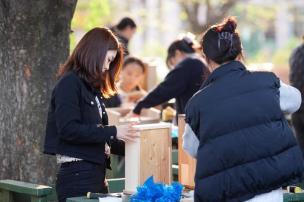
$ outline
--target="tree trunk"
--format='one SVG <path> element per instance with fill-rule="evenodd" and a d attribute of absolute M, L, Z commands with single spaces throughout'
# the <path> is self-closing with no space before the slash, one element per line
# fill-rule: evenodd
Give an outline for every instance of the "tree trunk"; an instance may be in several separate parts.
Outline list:
<path fill-rule="evenodd" d="M 41 154 L 44 140 L 46 120 L 51 91 L 55 82 L 55 73 L 59 65 L 65 61 L 69 53 L 69 37 L 71 20 L 74 12 L 77 0 L 0 0 L 0 179 L 13 179 L 37 183 L 50 184 L 54 182 L 56 167 L 55 158 Z"/>

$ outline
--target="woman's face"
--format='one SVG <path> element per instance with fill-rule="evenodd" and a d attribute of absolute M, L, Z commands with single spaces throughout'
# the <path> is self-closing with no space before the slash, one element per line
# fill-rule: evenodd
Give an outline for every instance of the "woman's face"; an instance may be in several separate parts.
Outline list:
<path fill-rule="evenodd" d="M 124 67 L 122 71 L 122 75 L 121 80 L 122 78 L 122 84 L 125 89 L 129 89 L 131 90 L 138 86 L 142 80 L 144 76 L 144 72 L 142 67 L 139 64 L 135 63 L 129 63 Z"/>
<path fill-rule="evenodd" d="M 175 54 L 174 56 L 170 58 L 169 62 L 170 66 L 170 70 L 172 69 L 186 57 L 186 55 L 180 51 L 178 49 L 177 51 L 176 49 Z"/>
<path fill-rule="evenodd" d="M 102 71 L 102 73 L 104 73 L 109 70 L 111 62 L 113 62 L 117 54 L 117 51 L 115 50 L 111 50 L 107 51 L 107 52 L 103 66 Z"/>

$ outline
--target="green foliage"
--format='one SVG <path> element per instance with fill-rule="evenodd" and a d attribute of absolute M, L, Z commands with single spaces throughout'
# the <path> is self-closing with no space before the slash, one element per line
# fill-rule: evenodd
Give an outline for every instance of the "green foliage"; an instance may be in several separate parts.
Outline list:
<path fill-rule="evenodd" d="M 74 14 L 71 27 L 72 27 L 72 30 L 81 30 L 86 32 L 95 27 L 99 27 L 109 25 L 109 22 L 111 22 L 113 13 L 110 7 L 109 0 L 78 0 L 77 6 Z M 76 44 L 76 38 L 73 32 L 70 36 L 70 50 L 71 52 L 74 48 Z"/>
<path fill-rule="evenodd" d="M 279 48 L 274 47 L 274 44 L 261 44 L 259 45 L 260 47 L 256 49 L 256 50 L 253 55 L 247 54 L 246 53 L 247 58 L 247 62 L 252 63 L 261 63 L 270 62 L 276 65 L 284 66 L 288 65 L 288 61 L 291 54 L 292 50 L 296 47 L 301 43 L 300 39 L 294 37 L 289 40 L 283 47 Z"/>
<path fill-rule="evenodd" d="M 274 21 L 274 20 L 276 16 L 276 10 L 277 10 L 276 6 L 267 7 L 265 6 L 251 4 L 241 3 L 237 3 L 233 10 L 234 15 L 238 16 L 240 26 L 246 25 L 256 29 L 267 29 L 267 26 L 268 28 L 270 22 Z"/>
<path fill-rule="evenodd" d="M 74 34 L 72 32 L 70 35 L 70 49 L 69 49 L 71 53 L 73 51 L 76 45 L 76 38 Z"/>
<path fill-rule="evenodd" d="M 77 29 L 79 28 L 84 30 L 87 31 L 97 26 L 103 26 L 110 22 L 111 18 L 110 13 L 110 8 L 109 1 L 107 0 L 89 0 L 91 1 L 83 0 L 79 0 L 76 9 L 72 22 L 72 28 Z"/>
<path fill-rule="evenodd" d="M 143 57 L 145 56 L 156 57 L 160 57 L 164 59 L 166 56 L 166 48 L 158 41 L 150 41 L 145 44 L 144 49 L 139 56 Z"/>

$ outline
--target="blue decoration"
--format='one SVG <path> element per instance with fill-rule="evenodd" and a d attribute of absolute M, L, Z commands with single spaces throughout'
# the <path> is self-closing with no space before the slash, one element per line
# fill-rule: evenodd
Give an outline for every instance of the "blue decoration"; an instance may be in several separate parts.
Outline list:
<path fill-rule="evenodd" d="M 183 187 L 180 183 L 176 182 L 174 182 L 170 185 L 166 185 L 162 183 L 155 183 L 153 177 L 154 176 L 150 176 L 145 182 L 142 186 L 137 187 L 137 193 L 131 196 L 130 201 L 133 202 L 179 202 L 181 198 Z"/>

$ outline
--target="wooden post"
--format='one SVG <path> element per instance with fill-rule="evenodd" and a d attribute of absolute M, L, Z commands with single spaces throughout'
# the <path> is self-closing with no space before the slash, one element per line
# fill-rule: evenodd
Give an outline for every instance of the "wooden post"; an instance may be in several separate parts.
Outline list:
<path fill-rule="evenodd" d="M 133 193 L 136 191 L 136 187 L 143 184 L 147 178 L 153 175 L 155 182 L 161 182 L 166 184 L 170 184 L 172 180 L 172 157 L 171 152 L 172 152 L 171 129 L 171 124 L 165 123 L 159 123 L 157 124 L 152 124 L 138 125 L 133 127 L 140 131 L 140 138 L 137 139 L 136 142 L 126 143 L 125 148 L 125 175 L 126 179 L 125 184 L 125 193 Z"/>
<path fill-rule="evenodd" d="M 178 140 L 178 157 L 179 171 L 178 169 L 179 175 L 178 173 L 179 182 L 185 186 L 185 187 L 190 189 L 194 189 L 195 184 L 194 183 L 194 178 L 196 167 L 196 160 L 189 155 L 184 151 L 182 146 L 183 144 L 183 136 L 185 124 L 185 116 L 186 115 L 182 114 L 178 116 L 178 135 L 179 133 Z"/>
<path fill-rule="evenodd" d="M 149 91 L 154 88 L 157 84 L 157 66 L 154 61 L 153 63 L 153 58 L 148 58 L 144 59 L 146 66 L 147 67 L 145 73 L 143 81 L 141 82 L 141 86 L 144 90 Z"/>

